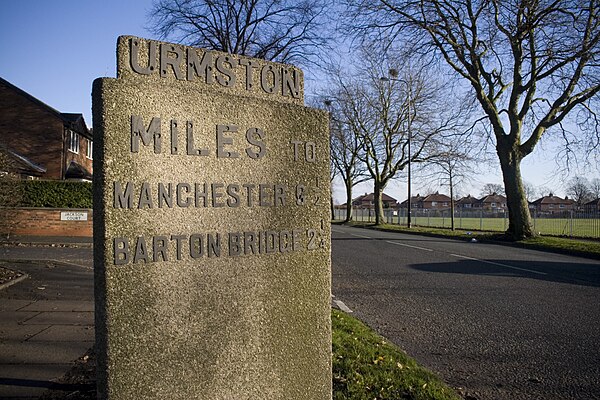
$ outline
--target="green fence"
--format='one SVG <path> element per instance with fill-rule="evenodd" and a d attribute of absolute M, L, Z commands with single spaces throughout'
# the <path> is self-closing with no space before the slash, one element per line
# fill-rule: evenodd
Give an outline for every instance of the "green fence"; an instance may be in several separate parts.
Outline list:
<path fill-rule="evenodd" d="M 561 236 L 585 238 L 600 238 L 600 213 L 594 213 L 579 211 L 569 211 L 551 214 L 532 211 L 531 215 L 535 231 L 542 235 Z M 474 211 L 455 210 L 454 227 L 458 229 L 504 232 L 508 227 L 508 212 L 486 212 L 482 210 Z M 412 225 L 417 226 L 443 228 L 451 228 L 451 215 L 450 210 L 424 210 L 420 209 L 412 211 L 411 218 Z M 406 209 L 400 210 L 385 210 L 385 223 L 407 225 Z M 353 209 L 353 217 L 354 221 L 375 222 L 374 209 Z M 345 209 L 335 209 L 336 219 L 341 220 L 345 219 Z"/>

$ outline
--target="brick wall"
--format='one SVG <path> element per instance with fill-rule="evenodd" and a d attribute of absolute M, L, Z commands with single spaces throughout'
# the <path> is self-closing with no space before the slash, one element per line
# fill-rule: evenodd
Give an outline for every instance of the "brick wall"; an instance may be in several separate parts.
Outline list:
<path fill-rule="evenodd" d="M 66 150 L 66 169 L 69 166 L 71 161 L 74 161 L 85 168 L 91 173 L 93 173 L 93 166 L 92 155 L 87 153 L 87 146 L 89 140 L 82 135 L 79 135 L 79 153 L 75 153 L 69 150 Z M 66 135 L 66 139 L 68 142 L 68 132 Z"/>
<path fill-rule="evenodd" d="M 64 123 L 57 114 L 4 84 L 0 84 L 0 141 L 18 153 L 28 158 L 34 162 L 48 169 L 44 179 L 63 179 L 63 147 L 65 143 L 63 139 Z"/>
<path fill-rule="evenodd" d="M 66 209 L 44 208 L 5 208 L 0 210 L 0 234 L 40 236 L 65 236 L 92 237 L 92 229 L 93 221 L 91 209 Z M 61 212 L 68 212 L 87 213 L 87 221 L 65 221 L 61 220 Z"/>

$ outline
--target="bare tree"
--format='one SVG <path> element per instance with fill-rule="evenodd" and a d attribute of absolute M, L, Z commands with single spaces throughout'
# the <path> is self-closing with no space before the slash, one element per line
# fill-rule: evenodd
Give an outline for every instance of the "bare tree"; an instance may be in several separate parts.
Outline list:
<path fill-rule="evenodd" d="M 327 41 L 325 20 L 328 2 L 320 0 L 154 0 L 150 15 L 150 30 L 162 38 L 170 38 L 182 43 L 232 53 L 281 62 L 302 64 L 308 60 L 314 58 Z"/>
<path fill-rule="evenodd" d="M 600 199 L 600 178 L 594 178 L 590 181 L 590 185 L 589 187 L 590 193 L 592 196 L 592 200 L 596 199 Z"/>
<path fill-rule="evenodd" d="M 444 134 L 451 134 L 462 119 L 461 111 L 447 106 L 443 85 L 436 85 L 432 72 L 405 65 L 400 75 L 388 77 L 389 71 L 399 71 L 390 64 L 397 66 L 398 61 L 386 59 L 385 55 L 376 55 L 366 50 L 361 56 L 364 66 L 353 75 L 349 74 L 338 81 L 339 92 L 343 97 L 342 117 L 363 147 L 359 155 L 373 181 L 374 189 L 375 223 L 380 225 L 383 221 L 382 193 L 387 185 L 397 174 L 411 163 L 419 163 L 435 158 L 440 152 L 439 142 Z"/>
<path fill-rule="evenodd" d="M 598 122 L 590 102 L 596 100 L 600 87 L 599 58 L 600 25 L 599 0 L 543 0 L 539 1 L 523 0 L 502 1 L 491 0 L 456 1 L 452 0 L 348 0 L 353 27 L 358 34 L 370 36 L 376 34 L 379 40 L 387 39 L 411 42 L 415 52 L 443 59 L 447 65 L 471 87 L 493 131 L 497 154 L 501 165 L 509 212 L 508 234 L 516 239 L 534 236 L 520 170 L 521 162 L 536 146 L 552 127 L 556 127 L 567 140 L 568 132 L 562 124 L 570 113 L 590 127 L 589 147 L 598 147 L 600 139 Z M 586 114 L 594 118 L 581 118 Z"/>
<path fill-rule="evenodd" d="M 349 113 L 346 109 L 349 105 L 343 91 L 330 92 L 324 99 L 324 103 L 330 113 L 330 143 L 332 168 L 341 178 L 345 186 L 346 202 L 346 215 L 344 223 L 352 220 L 352 195 L 354 186 L 364 181 L 368 180 L 364 164 L 360 161 L 359 156 L 362 146 L 361 137 L 354 134 L 351 128 L 342 116 Z"/>
<path fill-rule="evenodd" d="M 480 194 L 482 197 L 495 194 L 505 195 L 505 193 L 504 188 L 502 184 L 492 183 L 486 183 L 482 188 Z"/>
<path fill-rule="evenodd" d="M 481 160 L 471 143 L 468 137 L 458 136 L 455 139 L 443 144 L 444 151 L 437 157 L 424 165 L 424 169 L 423 179 L 437 179 L 441 185 L 448 185 L 451 201 L 451 230 L 455 230 L 455 223 L 454 219 L 455 213 L 455 200 L 456 188 L 472 179 L 473 164 L 477 161 Z"/>
<path fill-rule="evenodd" d="M 523 185 L 524 189 L 526 198 L 528 202 L 532 202 L 537 199 L 537 198 L 540 193 L 536 187 L 530 182 L 524 180 Z"/>
<path fill-rule="evenodd" d="M 571 196 L 576 203 L 580 209 L 586 202 L 593 200 L 593 195 L 590 191 L 589 187 L 589 183 L 587 179 L 583 177 L 579 176 L 575 176 L 570 180 L 566 189 L 567 195 Z"/>

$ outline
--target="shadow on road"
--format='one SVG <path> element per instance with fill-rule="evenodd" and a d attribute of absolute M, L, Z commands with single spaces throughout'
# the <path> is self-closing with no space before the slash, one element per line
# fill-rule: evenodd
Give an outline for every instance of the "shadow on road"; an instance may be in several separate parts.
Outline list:
<path fill-rule="evenodd" d="M 459 260 L 451 262 L 412 264 L 409 268 L 424 272 L 434 273 L 463 274 L 469 275 L 519 277 L 545 281 L 571 284 L 583 286 L 600 287 L 600 269 L 598 264 L 586 263 L 571 264 L 567 266 L 563 263 L 557 262 L 543 262 L 539 261 L 531 262 L 519 260 L 493 259 L 485 260 Z"/>

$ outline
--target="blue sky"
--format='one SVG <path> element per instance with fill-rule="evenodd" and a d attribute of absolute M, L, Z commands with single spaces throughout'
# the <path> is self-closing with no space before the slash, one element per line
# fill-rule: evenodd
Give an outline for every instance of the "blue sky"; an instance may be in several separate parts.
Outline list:
<path fill-rule="evenodd" d="M 151 36 L 145 29 L 147 10 L 152 2 L 148 0 L 50 0 L 2 1 L 0 8 L 0 76 L 61 112 L 83 113 L 87 124 L 91 127 L 91 89 L 93 80 L 98 77 L 115 77 L 116 63 L 115 57 L 116 40 L 119 35 L 128 34 L 145 37 Z"/>
<path fill-rule="evenodd" d="M 3 0 L 0 6 L 0 76 L 61 112 L 83 113 L 88 126 L 92 127 L 91 112 L 91 89 L 93 80 L 99 77 L 114 77 L 116 73 L 116 62 L 115 57 L 117 36 L 132 35 L 149 38 L 154 36 L 145 29 L 151 0 Z M 545 187 L 557 194 L 564 195 L 564 177 L 557 176 L 552 145 L 538 149 L 523 162 L 523 178 L 539 188 Z M 482 185 L 486 183 L 501 183 L 499 170 L 496 166 L 474 173 L 477 179 L 460 192 L 478 195 Z M 406 178 L 401 177 L 391 184 L 386 192 L 400 200 L 406 199 Z M 431 185 L 417 185 L 413 186 L 413 193 L 424 192 L 425 188 L 447 192 L 447 188 Z M 372 191 L 371 185 L 365 184 L 356 189 L 356 195 Z M 584 175 L 588 178 L 598 177 L 597 169 Z M 341 200 L 343 191 L 337 186 L 337 198 Z M 311 87 L 307 84 L 307 96 Z M 583 170 L 573 172 L 583 174 Z"/>

